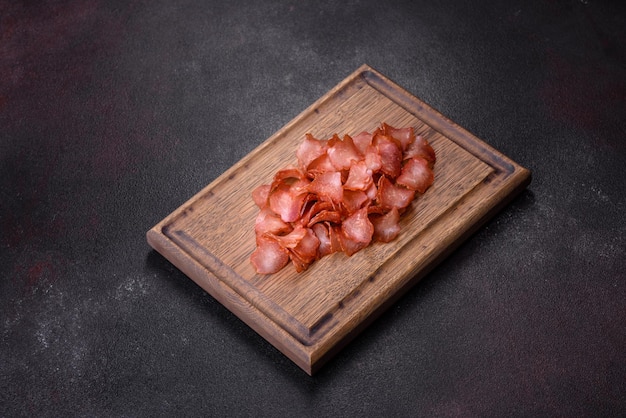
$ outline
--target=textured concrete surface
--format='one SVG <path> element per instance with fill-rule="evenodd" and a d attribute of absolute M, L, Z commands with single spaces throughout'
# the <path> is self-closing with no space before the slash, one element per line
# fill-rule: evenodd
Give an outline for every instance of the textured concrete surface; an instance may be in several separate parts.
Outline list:
<path fill-rule="evenodd" d="M 0 2 L 0 416 L 533 416 L 625 416 L 626 407 L 626 12 L 620 2 L 583 0 L 503 2 L 350 1 L 338 2 L 127 1 Z M 365 62 L 533 172 L 532 185 L 313 377 L 308 376 L 146 245 L 145 232 Z"/>

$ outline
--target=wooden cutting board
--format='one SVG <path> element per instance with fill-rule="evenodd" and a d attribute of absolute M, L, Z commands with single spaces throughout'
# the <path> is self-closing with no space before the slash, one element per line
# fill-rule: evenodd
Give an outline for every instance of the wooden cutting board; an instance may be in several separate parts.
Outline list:
<path fill-rule="evenodd" d="M 305 371 L 311 375 L 472 233 L 530 183 L 530 172 L 449 120 L 369 66 L 364 65 L 146 233 L 149 244 Z M 414 201 L 401 220 L 402 232 L 396 240 L 388 244 L 376 243 L 350 257 L 339 252 L 315 262 L 305 272 L 297 273 L 291 263 L 275 275 L 257 275 L 248 260 L 255 247 L 254 221 L 258 212 L 250 194 L 258 185 L 270 183 L 276 171 L 296 162 L 295 152 L 307 132 L 318 138 L 330 138 L 334 133 L 355 135 L 362 131 L 373 131 L 382 121 L 397 127 L 413 126 L 416 133 L 425 137 L 436 151 L 435 178 L 433 186 Z"/>

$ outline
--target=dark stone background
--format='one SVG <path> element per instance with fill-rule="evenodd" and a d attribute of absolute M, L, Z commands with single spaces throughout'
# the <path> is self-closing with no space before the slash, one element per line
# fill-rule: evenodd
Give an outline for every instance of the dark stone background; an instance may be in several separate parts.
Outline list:
<path fill-rule="evenodd" d="M 566 0 L 524 1 L 271 1 L 0 1 L 0 416 L 365 416 L 624 416 L 626 412 L 626 15 L 622 1 Z M 533 172 L 532 185 L 312 378 L 304 373 L 148 246 L 145 232 L 365 62 Z"/>

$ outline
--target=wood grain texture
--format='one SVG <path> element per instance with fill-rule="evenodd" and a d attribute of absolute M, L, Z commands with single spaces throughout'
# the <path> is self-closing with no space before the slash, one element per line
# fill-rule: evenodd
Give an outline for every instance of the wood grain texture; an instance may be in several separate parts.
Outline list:
<path fill-rule="evenodd" d="M 149 244 L 308 373 L 312 374 L 366 326 L 530 182 L 530 172 L 458 126 L 368 66 L 364 65 L 153 228 L 146 234 Z M 257 275 L 248 260 L 255 247 L 254 223 L 258 210 L 251 198 L 251 193 L 258 185 L 270 182 L 277 170 L 296 163 L 295 151 L 307 132 L 319 138 L 328 138 L 335 133 L 355 135 L 364 130 L 372 131 L 382 122 L 399 127 L 411 126 L 431 143 L 437 155 L 434 184 L 426 193 L 415 200 L 401 219 L 402 233 L 391 244 L 376 243 L 350 257 L 339 252 L 315 262 L 305 272 L 297 273 L 291 264 L 275 275 Z"/>

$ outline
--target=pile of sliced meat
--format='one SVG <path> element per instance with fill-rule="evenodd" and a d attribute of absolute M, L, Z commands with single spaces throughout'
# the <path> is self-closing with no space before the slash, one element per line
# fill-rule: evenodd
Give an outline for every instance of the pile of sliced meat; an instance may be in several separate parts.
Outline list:
<path fill-rule="evenodd" d="M 434 150 L 423 137 L 415 136 L 413 128 L 394 128 L 384 123 L 372 133 L 363 132 L 353 137 L 346 135 L 342 139 L 337 135 L 325 140 L 318 140 L 308 133 L 297 151 L 297 166 L 285 168 L 276 173 L 271 184 L 260 185 L 251 195 L 260 210 L 255 222 L 256 248 L 249 259 L 259 274 L 277 273 L 291 261 L 297 272 L 305 271 L 312 262 L 334 252 L 343 251 L 349 256 L 364 248 L 374 241 L 389 242 L 396 238 L 400 232 L 399 220 L 402 213 L 410 204 L 417 193 L 423 193 L 434 183 L 433 166 L 436 160 Z"/>

